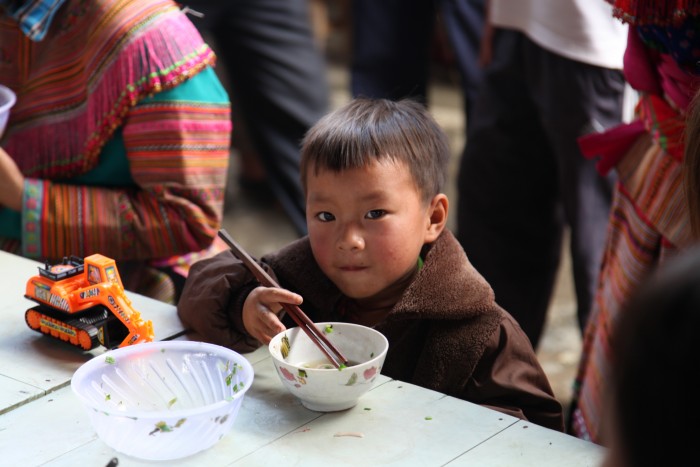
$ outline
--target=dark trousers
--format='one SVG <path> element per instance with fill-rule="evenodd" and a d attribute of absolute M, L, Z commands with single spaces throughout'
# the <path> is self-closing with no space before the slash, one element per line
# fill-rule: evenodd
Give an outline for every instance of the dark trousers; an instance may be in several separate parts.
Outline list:
<path fill-rule="evenodd" d="M 566 226 L 570 228 L 571 253 L 579 326 L 583 329 L 592 303 L 605 240 L 614 176 L 601 177 L 594 167 L 595 162 L 581 156 L 576 137 L 620 123 L 624 82 L 622 72 L 588 65 L 546 51 L 518 32 L 499 30 L 495 36 L 493 61 L 486 69 L 467 138 L 467 146 L 461 162 L 458 183 L 458 237 L 472 263 L 494 288 L 496 301 L 515 317 L 536 348 L 543 328 L 561 256 L 563 231 Z"/>
<path fill-rule="evenodd" d="M 433 35 L 438 11 L 450 41 L 460 76 L 464 100 L 464 110 L 468 122 L 481 78 L 481 71 L 478 65 L 479 44 L 484 22 L 484 0 L 352 0 L 353 24 L 353 57 L 351 67 L 351 90 L 353 96 L 380 97 L 396 100 L 406 96 L 426 103 Z"/>
<path fill-rule="evenodd" d="M 316 45 L 310 23 L 308 2 L 304 0 L 193 0 L 182 2 L 207 16 L 201 20 L 192 16 L 193 23 L 211 33 L 215 41 L 217 54 L 226 67 L 234 107 L 233 112 L 239 114 L 265 169 L 270 190 L 279 201 L 300 234 L 306 234 L 305 203 L 299 176 L 300 143 L 307 130 L 329 110 L 329 93 L 325 58 Z M 232 134 L 235 140 L 236 131 L 235 127 Z"/>

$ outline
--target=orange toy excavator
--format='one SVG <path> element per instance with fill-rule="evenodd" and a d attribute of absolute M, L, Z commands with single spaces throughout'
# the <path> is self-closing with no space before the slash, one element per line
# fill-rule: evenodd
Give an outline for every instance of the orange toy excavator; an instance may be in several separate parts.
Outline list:
<path fill-rule="evenodd" d="M 152 322 L 143 320 L 139 312 L 133 308 L 131 302 L 126 295 L 114 260 L 99 254 L 94 254 L 83 259 L 73 256 L 66 258 L 60 263 L 39 268 L 39 275 L 31 277 L 27 282 L 25 297 L 40 304 L 27 310 L 25 314 L 26 322 L 30 328 L 42 333 L 70 343 L 85 350 L 90 350 L 101 345 L 110 349 L 139 343 L 152 341 L 154 337 Z"/>

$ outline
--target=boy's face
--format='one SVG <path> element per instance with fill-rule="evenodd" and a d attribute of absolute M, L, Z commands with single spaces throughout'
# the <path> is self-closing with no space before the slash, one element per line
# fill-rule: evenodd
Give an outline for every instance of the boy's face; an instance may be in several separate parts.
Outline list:
<path fill-rule="evenodd" d="M 357 299 L 371 298 L 414 273 L 422 246 L 426 243 L 433 241 L 439 233 L 431 224 L 431 205 L 422 201 L 419 193 L 405 164 L 391 161 L 374 162 L 370 167 L 345 171 L 338 173 L 322 169 L 317 176 L 310 169 L 307 180 L 307 220 L 310 242 L 316 260 L 323 271 L 345 295 Z"/>

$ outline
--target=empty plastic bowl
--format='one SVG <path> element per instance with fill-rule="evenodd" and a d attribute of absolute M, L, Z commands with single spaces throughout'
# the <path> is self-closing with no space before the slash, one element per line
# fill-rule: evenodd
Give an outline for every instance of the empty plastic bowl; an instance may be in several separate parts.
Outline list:
<path fill-rule="evenodd" d="M 145 343 L 111 350 L 84 363 L 75 373 L 71 382 L 72 389 L 86 408 L 93 427 L 102 441 L 119 452 L 138 458 L 150 460 L 169 460 L 189 456 L 212 446 L 230 431 L 245 395 L 253 381 L 253 368 L 245 358 L 232 350 L 216 345 L 193 341 L 165 341 Z"/>
<path fill-rule="evenodd" d="M 16 101 L 16 96 L 14 92 L 6 86 L 0 85 L 0 137 L 2 137 L 9 117 L 10 111 Z"/>

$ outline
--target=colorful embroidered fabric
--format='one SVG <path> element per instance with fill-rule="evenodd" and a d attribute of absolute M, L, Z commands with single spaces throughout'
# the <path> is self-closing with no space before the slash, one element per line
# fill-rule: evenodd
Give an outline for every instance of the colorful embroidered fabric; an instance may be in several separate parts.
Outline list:
<path fill-rule="evenodd" d="M 630 123 L 615 127 L 604 133 L 590 134 L 579 138 L 579 146 L 584 156 L 590 158 L 598 158 L 597 167 L 600 174 L 604 175 L 610 170 L 616 167 L 625 156 L 627 152 L 644 132 L 651 134 L 654 140 L 658 144 L 671 156 L 680 161 L 683 157 L 685 122 L 684 116 L 680 114 L 663 99 L 655 95 L 649 94 L 642 94 L 636 108 L 637 119 Z"/>
<path fill-rule="evenodd" d="M 691 241 L 682 183 L 682 162 L 668 155 L 658 145 L 654 145 L 650 137 L 645 134 L 616 168 L 622 181 L 615 190 L 608 230 L 608 235 L 596 297 L 583 338 L 582 354 L 573 390 L 572 413 L 569 422 L 571 434 L 604 445 L 608 442 L 604 434 L 610 411 L 605 409 L 611 361 L 611 333 L 618 319 L 622 306 L 644 277 L 657 266 L 689 245 Z"/>
<path fill-rule="evenodd" d="M 73 0 L 67 2 L 55 18 L 51 30 L 52 39 L 33 44 L 20 33 L 12 19 L 0 18 L 0 44 L 3 60 L 0 64 L 3 83 L 16 91 L 20 97 L 13 110 L 3 147 L 10 155 L 20 151 L 23 156 L 17 161 L 23 173 L 30 176 L 67 178 L 83 173 L 95 165 L 101 148 L 123 121 L 129 109 L 148 95 L 174 87 L 215 61 L 214 53 L 202 40 L 197 30 L 171 0 L 152 0 L 145 2 L 118 0 L 102 0 L 98 2 Z M 101 20 L 106 11 L 113 12 L 108 21 Z"/>
<path fill-rule="evenodd" d="M 184 274 L 190 261 L 182 259 L 209 248 L 221 223 L 230 144 L 230 103 L 212 68 L 216 57 L 191 23 L 171 0 L 68 0 L 57 13 L 43 42 L 31 42 L 12 18 L 0 17 L 0 79 L 19 94 L 2 144 L 26 176 L 21 239 L 0 239 L 0 248 L 42 259 L 99 252 L 123 261 L 143 261 L 160 266 L 180 265 Z M 102 170 L 103 176 L 91 180 L 91 176 Z"/>
<path fill-rule="evenodd" d="M 607 443 L 602 434 L 606 415 L 604 407 L 611 361 L 611 334 L 623 305 L 643 278 L 669 257 L 691 244 L 691 236 L 682 183 L 682 162 L 684 150 L 685 112 L 690 101 L 700 87 L 694 57 L 698 56 L 699 22 L 696 2 L 629 2 L 614 2 L 624 6 L 627 20 L 636 24 L 656 23 L 648 26 L 631 26 L 625 61 L 625 72 L 631 85 L 641 92 L 635 121 L 602 134 L 586 136 L 580 140 L 582 150 L 587 157 L 603 156 L 598 165 L 601 172 L 615 167 L 618 178 L 611 212 L 606 245 L 595 300 L 584 335 L 582 354 L 574 387 L 571 418 L 569 422 L 571 434 L 601 444 Z M 671 11 L 682 11 L 682 15 L 669 16 Z"/>

